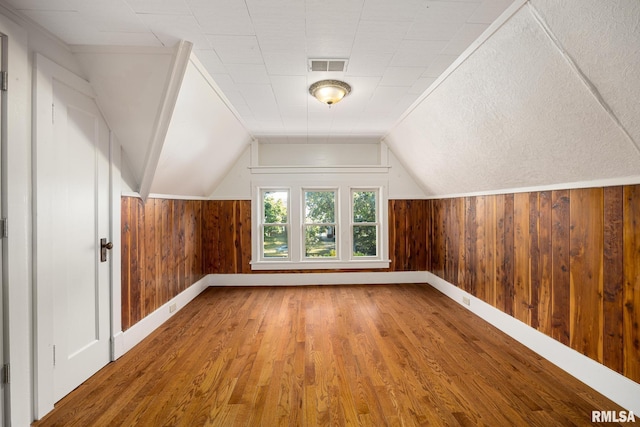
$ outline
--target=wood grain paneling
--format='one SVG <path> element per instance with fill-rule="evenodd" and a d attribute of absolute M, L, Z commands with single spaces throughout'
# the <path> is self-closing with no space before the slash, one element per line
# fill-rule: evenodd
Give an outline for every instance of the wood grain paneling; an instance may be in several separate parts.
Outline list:
<path fill-rule="evenodd" d="M 129 328 L 132 323 L 130 317 L 131 297 L 131 293 L 130 289 L 131 285 L 133 270 L 133 261 L 136 257 L 132 256 L 132 237 L 131 206 L 133 199 L 129 197 L 123 197 L 121 200 L 121 287 L 121 321 L 123 329 Z"/>
<path fill-rule="evenodd" d="M 505 195 L 504 202 L 504 258 L 503 262 L 505 271 L 503 284 L 504 288 L 505 302 L 505 313 L 513 315 L 514 310 L 515 292 L 514 288 L 515 266 L 514 260 L 515 256 L 515 245 L 514 241 L 515 237 L 514 226 L 515 199 L 513 194 Z"/>
<path fill-rule="evenodd" d="M 624 347 L 623 351 L 624 365 L 624 375 L 640 383 L 640 185 L 624 187 L 624 201 L 623 214 L 624 218 L 623 239 L 624 287 L 623 332 Z"/>
<path fill-rule="evenodd" d="M 433 273 L 559 341 L 640 383 L 640 270 L 640 185 L 631 186 L 548 191 L 435 200 L 431 200 L 430 256 Z M 487 273 L 491 268 L 495 273 L 493 278 Z"/>
<path fill-rule="evenodd" d="M 446 215 L 443 200 L 430 200 L 431 212 L 431 233 L 429 236 L 429 240 L 431 264 L 431 271 L 438 276 L 444 278 L 445 274 L 446 255 L 447 251 L 446 246 L 446 238 L 445 234 L 446 230 Z M 390 235 L 394 230 L 390 230 Z"/>
<path fill-rule="evenodd" d="M 550 336 L 638 382 L 640 375 L 640 185 L 619 187 L 551 191 L 431 200 L 389 200 L 389 243 L 391 267 L 375 271 L 429 271 Z M 251 272 L 251 201 L 200 201 L 150 200 L 144 205 L 140 199 L 122 197 L 122 323 L 125 330 L 148 314 L 151 309 L 162 304 L 208 273 L 234 274 Z M 332 272 L 340 270 L 302 270 L 289 272 Z"/>
<path fill-rule="evenodd" d="M 577 189 L 570 192 L 571 239 L 570 260 L 571 281 L 570 318 L 570 344 L 572 348 L 595 360 L 602 361 L 602 317 L 603 307 L 602 303 L 603 285 L 603 253 L 604 249 L 603 240 L 604 231 L 603 216 L 603 189 Z"/>
<path fill-rule="evenodd" d="M 227 274 L 250 273 L 251 249 L 251 202 L 247 200 L 225 200 L 221 201 L 206 201 L 202 210 L 203 214 L 203 227 L 202 232 L 204 249 L 203 254 L 206 273 Z"/>
<path fill-rule="evenodd" d="M 538 322 L 538 329 L 547 335 L 551 336 L 552 332 L 552 194 L 549 190 L 539 193 L 538 206 L 538 232 L 537 237 L 539 258 L 537 270 L 539 282 L 535 293 L 538 297 L 537 304 L 538 308 L 536 314 Z"/>
<path fill-rule="evenodd" d="M 610 368 L 618 372 L 623 372 L 624 367 L 623 358 L 623 283 L 624 279 L 623 262 L 623 190 L 620 186 L 604 188 L 604 265 L 603 338 L 604 358 L 603 363 Z"/>
<path fill-rule="evenodd" d="M 570 233 L 569 190 L 552 191 L 552 282 L 551 287 L 552 303 L 552 330 L 551 336 L 565 345 L 569 345 L 570 329 L 569 325 L 570 307 Z"/>
<path fill-rule="evenodd" d="M 183 291 L 206 274 L 251 274 L 251 201 L 245 200 L 205 201 L 149 199 L 145 204 L 138 198 L 122 197 L 122 323 L 125 330 Z M 427 265 L 431 262 L 427 240 L 430 228 L 430 200 L 390 200 L 389 205 L 389 222 L 392 226 L 389 243 L 391 264 L 388 269 L 378 269 L 374 271 L 427 271 Z M 262 274 L 271 273 L 338 272 L 344 270 L 261 271 Z"/>
<path fill-rule="evenodd" d="M 429 228 L 429 219 L 427 215 L 429 200 L 391 200 L 388 202 L 389 246 L 391 264 L 388 271 L 426 271 L 428 262 L 427 239 Z"/>
<path fill-rule="evenodd" d="M 496 196 L 486 196 L 484 203 L 484 218 L 483 223 L 484 245 L 482 257 L 485 261 L 485 265 L 483 266 L 484 272 L 482 279 L 481 289 L 484 288 L 483 300 L 493 306 L 496 306 L 496 272 L 497 274 L 495 261 L 496 257 L 497 234 L 496 229 L 497 224 L 496 219 Z"/>
<path fill-rule="evenodd" d="M 530 209 L 530 198 L 528 193 L 519 193 L 514 195 L 514 296 L 513 317 L 529 325 L 531 320 L 530 311 L 530 245 L 530 225 L 529 221 Z"/>
<path fill-rule="evenodd" d="M 479 259 L 476 255 L 477 247 L 477 231 L 478 227 L 476 205 L 478 197 L 468 197 L 464 199 L 465 214 L 464 219 L 464 237 L 462 249 L 464 254 L 461 260 L 461 270 L 463 274 L 459 279 L 462 288 L 471 294 L 477 296 L 476 286 L 478 269 L 480 265 Z"/>
<path fill-rule="evenodd" d="M 204 273 L 202 258 L 203 249 L 202 226 L 202 201 L 148 199 L 145 204 L 140 198 L 122 197 L 121 204 L 122 247 L 121 290 L 122 305 L 121 309 L 122 329 L 126 330 L 201 278 Z"/>

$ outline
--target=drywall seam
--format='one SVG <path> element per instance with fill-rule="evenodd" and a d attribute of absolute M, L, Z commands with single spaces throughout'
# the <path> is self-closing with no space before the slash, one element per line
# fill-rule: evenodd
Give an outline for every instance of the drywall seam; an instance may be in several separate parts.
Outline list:
<path fill-rule="evenodd" d="M 193 44 L 187 41 L 181 41 L 177 47 L 175 59 L 169 76 L 167 88 L 163 97 L 163 101 L 158 112 L 144 166 L 143 173 L 140 184 L 140 194 L 142 199 L 146 200 L 149 195 L 166 135 L 169 127 L 177 99 L 190 57 Z"/>
<path fill-rule="evenodd" d="M 609 116 L 614 123 L 632 144 L 640 155 L 640 143 L 636 142 L 618 118 L 597 88 L 584 73 L 555 35 L 545 20 L 532 3 L 528 2 L 529 10 L 534 19 L 564 59 L 601 107 Z"/>

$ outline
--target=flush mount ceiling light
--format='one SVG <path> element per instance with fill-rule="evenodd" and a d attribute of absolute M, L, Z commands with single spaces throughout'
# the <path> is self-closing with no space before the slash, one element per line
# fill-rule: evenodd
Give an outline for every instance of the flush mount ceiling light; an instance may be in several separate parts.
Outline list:
<path fill-rule="evenodd" d="M 309 88 L 309 93 L 321 102 L 322 102 L 330 106 L 340 101 L 352 91 L 350 85 L 342 81 L 336 80 L 322 80 L 312 84 Z"/>

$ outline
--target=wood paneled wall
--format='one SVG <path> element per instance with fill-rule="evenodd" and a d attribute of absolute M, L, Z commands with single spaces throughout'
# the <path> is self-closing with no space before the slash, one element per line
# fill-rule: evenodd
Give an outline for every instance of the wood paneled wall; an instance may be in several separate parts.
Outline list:
<path fill-rule="evenodd" d="M 150 199 L 144 204 L 140 198 L 122 197 L 122 327 L 126 330 L 207 274 L 251 274 L 251 202 L 247 200 L 215 201 L 197 201 Z M 429 200 L 395 200 L 389 202 L 390 244 L 391 267 L 377 271 L 425 271 L 430 259 L 427 242 Z M 288 270 L 284 271 L 262 271 L 261 273 L 335 272 L 341 270 Z"/>
<path fill-rule="evenodd" d="M 251 259 L 251 202 L 246 200 L 239 201 L 205 201 L 203 207 L 205 273 L 230 274 L 252 274 L 250 263 Z M 430 259 L 427 241 L 427 232 L 429 228 L 429 214 L 430 202 L 426 200 L 389 200 L 389 248 L 391 263 L 389 269 L 378 269 L 374 271 L 426 271 Z M 261 274 L 277 273 L 336 272 L 351 272 L 363 270 L 315 270 L 279 270 L 257 271 Z"/>
<path fill-rule="evenodd" d="M 204 276 L 203 260 L 203 201 L 150 199 L 144 204 L 140 198 L 122 197 L 121 203 L 122 251 L 122 278 L 121 283 L 122 313 L 122 329 L 126 330 Z"/>
<path fill-rule="evenodd" d="M 376 271 L 429 271 L 521 321 L 635 381 L 640 383 L 640 185 L 632 186 L 549 191 L 433 200 L 389 200 L 389 246 L 391 267 Z M 125 330 L 208 273 L 228 274 L 251 273 L 251 201 L 189 201 L 150 199 L 145 205 L 138 198 L 122 197 L 122 323 Z M 336 270 L 309 270 L 313 272 L 331 272 Z"/>
<path fill-rule="evenodd" d="M 391 263 L 388 271 L 426 271 L 430 270 L 431 253 L 427 238 L 430 227 L 431 205 L 430 200 L 389 200 L 388 204 L 389 244 L 389 256 Z"/>
<path fill-rule="evenodd" d="M 250 273 L 251 241 L 251 201 L 219 201 L 148 199 L 145 204 L 141 199 L 133 197 L 122 197 L 121 203 L 122 247 L 122 326 L 124 331 L 209 273 Z"/>
<path fill-rule="evenodd" d="M 431 201 L 431 226 L 429 240 L 431 248 L 431 272 L 546 334 L 635 381 L 640 383 L 640 185 L 631 186 L 535 192 L 435 200 Z"/>
<path fill-rule="evenodd" d="M 251 273 L 251 200 L 233 200 L 231 201 L 204 201 L 204 241 L 205 273 L 229 274 Z"/>

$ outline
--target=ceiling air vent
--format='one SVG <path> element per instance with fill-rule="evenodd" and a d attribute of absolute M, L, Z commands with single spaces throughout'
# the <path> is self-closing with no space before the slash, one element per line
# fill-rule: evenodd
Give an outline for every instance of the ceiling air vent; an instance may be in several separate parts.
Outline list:
<path fill-rule="evenodd" d="M 309 70 L 313 72 L 342 72 L 346 71 L 347 61 L 346 59 L 309 59 Z"/>

